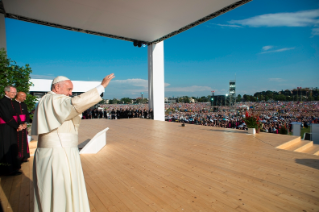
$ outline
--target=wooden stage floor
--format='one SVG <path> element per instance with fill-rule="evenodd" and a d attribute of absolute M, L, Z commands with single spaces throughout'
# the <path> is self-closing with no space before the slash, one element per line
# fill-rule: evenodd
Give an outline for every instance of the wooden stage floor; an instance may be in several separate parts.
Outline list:
<path fill-rule="evenodd" d="M 182 128 L 180 124 L 140 119 L 118 120 L 84 120 L 81 124 L 79 137 L 82 142 L 94 136 L 94 134 L 106 127 L 110 128 L 107 135 L 107 145 L 96 155 L 81 155 L 82 164 L 90 203 L 91 211 L 117 211 L 121 212 L 128 211 L 144 212 L 155 211 L 250 211 L 254 212 L 265 211 L 299 211 L 304 212 L 319 211 L 319 157 L 306 154 L 277 149 L 274 147 L 293 139 L 293 136 L 278 135 L 263 133 L 252 136 L 243 131 L 191 125 Z M 32 158 L 22 166 L 23 175 L 12 177 L 1 177 L 1 187 L 0 191 L 1 203 L 5 211 L 22 212 L 33 211 Z"/>

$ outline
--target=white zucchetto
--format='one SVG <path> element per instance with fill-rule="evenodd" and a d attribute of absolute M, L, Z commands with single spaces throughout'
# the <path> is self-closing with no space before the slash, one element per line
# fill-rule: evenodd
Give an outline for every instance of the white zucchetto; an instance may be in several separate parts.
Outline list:
<path fill-rule="evenodd" d="M 54 78 L 52 82 L 52 86 L 53 85 L 60 82 L 68 80 L 71 80 L 66 77 L 62 76 L 57 76 L 59 77 Z"/>

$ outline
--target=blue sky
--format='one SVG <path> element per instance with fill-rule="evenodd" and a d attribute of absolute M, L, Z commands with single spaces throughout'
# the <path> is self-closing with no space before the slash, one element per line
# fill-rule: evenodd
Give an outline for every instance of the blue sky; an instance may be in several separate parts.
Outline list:
<path fill-rule="evenodd" d="M 263 90 L 272 90 L 276 91 L 298 87 L 319 87 L 319 2 L 315 0 L 254 0 L 249 3 L 164 41 L 165 61 L 165 96 L 210 96 L 211 90 L 215 90 L 217 95 L 227 93 L 229 80 L 233 80 L 236 73 L 237 87 L 237 94 L 250 94 Z M 138 97 L 141 91 L 147 97 L 147 48 L 137 48 L 130 42 L 101 37 L 28 23 L 10 19 L 6 19 L 7 47 L 9 57 L 14 60 L 20 65 L 30 64 L 34 78 L 52 78 L 59 75 L 64 75 L 73 80 L 95 80 L 99 81 L 108 73 L 115 73 L 116 77 L 107 89 L 105 98 Z"/>

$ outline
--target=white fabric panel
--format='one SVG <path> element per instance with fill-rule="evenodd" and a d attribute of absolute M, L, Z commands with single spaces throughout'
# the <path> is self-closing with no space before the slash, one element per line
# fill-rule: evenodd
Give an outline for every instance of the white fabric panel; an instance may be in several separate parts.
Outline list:
<path fill-rule="evenodd" d="M 152 44 L 148 46 L 148 84 L 149 104 L 149 108 L 153 108 L 153 116 L 155 120 L 165 121 L 165 114 L 164 93 L 164 41 L 156 44 Z"/>
<path fill-rule="evenodd" d="M 9 13 L 52 23 L 88 30 L 100 32 L 133 39 L 147 41 L 153 41 L 181 28 L 234 3 L 239 0 L 173 0 L 175 1 L 167 0 L 115 0 L 74 0 L 70 1 L 60 0 L 3 0 L 6 12 Z"/>
<path fill-rule="evenodd" d="M 101 81 L 73 81 L 72 79 L 73 87 L 73 92 L 86 92 L 91 89 L 100 85 L 101 85 Z M 30 91 L 47 92 L 51 90 L 51 85 L 52 79 L 31 79 L 31 81 L 34 85 L 30 87 Z M 99 91 L 101 91 L 100 89 Z M 103 91 L 104 93 L 104 90 Z"/>
<path fill-rule="evenodd" d="M 107 132 L 109 128 L 105 128 L 105 129 L 97 133 L 85 146 L 81 149 L 80 154 L 95 154 L 99 152 L 106 144 L 106 132 Z"/>

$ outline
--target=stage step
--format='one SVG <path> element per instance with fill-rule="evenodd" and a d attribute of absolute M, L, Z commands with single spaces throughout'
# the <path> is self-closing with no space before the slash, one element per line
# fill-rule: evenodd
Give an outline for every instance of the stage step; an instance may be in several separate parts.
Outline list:
<path fill-rule="evenodd" d="M 299 135 L 299 137 L 292 139 L 292 140 L 282 144 L 276 147 L 276 148 L 281 149 L 283 149 L 288 150 L 286 149 L 292 146 L 301 141 L 301 137 Z"/>
<path fill-rule="evenodd" d="M 309 143 L 311 143 L 312 146 L 312 140 L 311 142 L 302 140 L 298 141 L 300 142 L 297 142 L 290 146 L 286 148 L 285 149 L 289 151 L 303 152 L 298 150 L 301 149 L 301 150 L 305 147 L 303 146 L 309 147 Z"/>
<path fill-rule="evenodd" d="M 304 153 L 311 154 L 311 155 L 315 155 L 319 156 L 319 145 L 315 144 L 313 146 L 305 150 Z"/>
<path fill-rule="evenodd" d="M 310 141 L 302 140 L 299 147 L 294 150 L 296 152 L 303 152 L 312 147 L 313 145 L 313 141 Z"/>
<path fill-rule="evenodd" d="M 292 139 L 292 140 L 285 143 L 276 147 L 276 148 L 285 150 L 290 151 L 299 152 L 308 154 L 315 155 L 319 156 L 319 145 L 315 145 L 314 146 L 313 141 L 303 140 L 301 140 L 301 137 L 299 137 Z"/>

